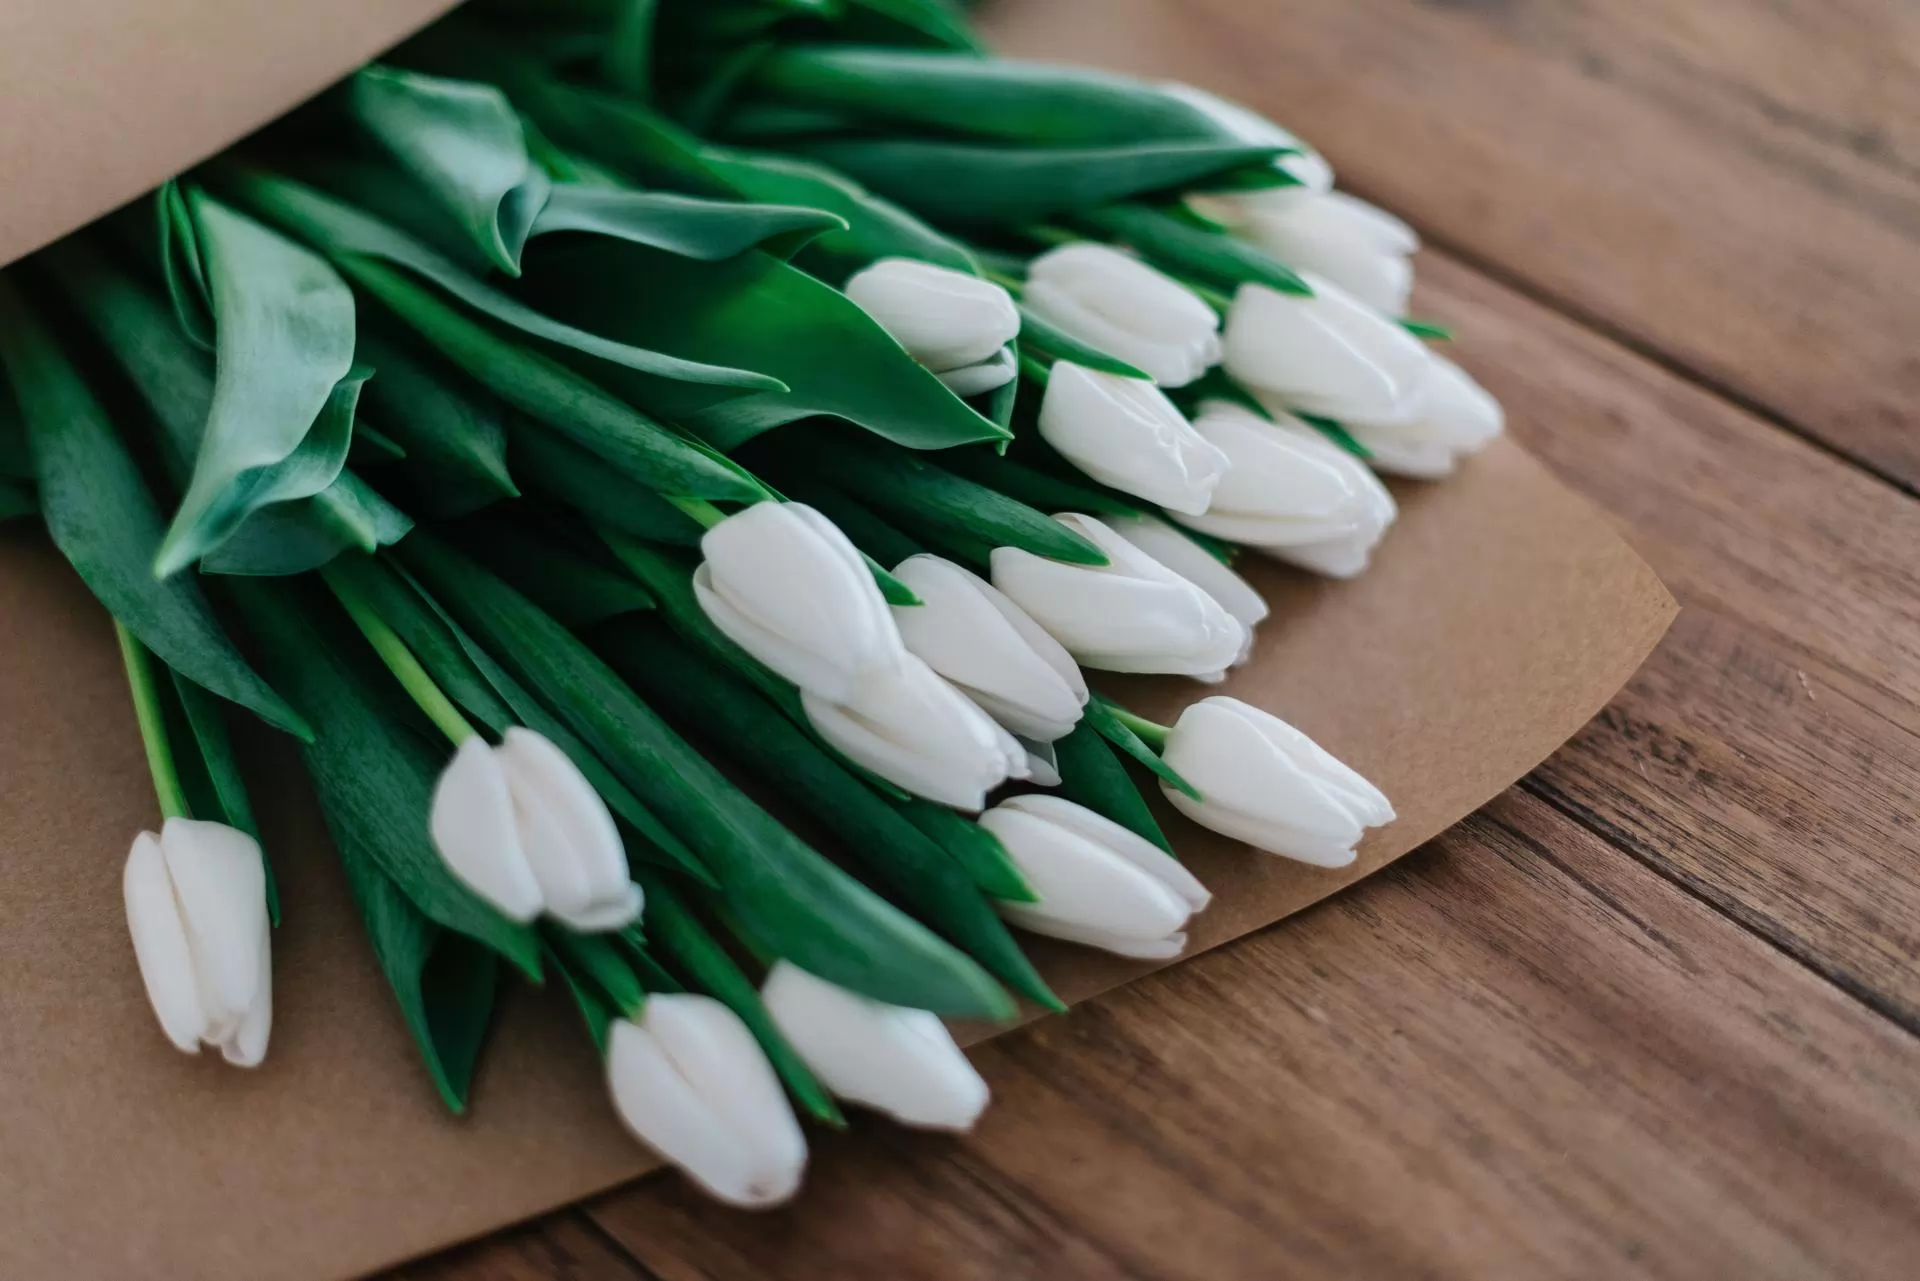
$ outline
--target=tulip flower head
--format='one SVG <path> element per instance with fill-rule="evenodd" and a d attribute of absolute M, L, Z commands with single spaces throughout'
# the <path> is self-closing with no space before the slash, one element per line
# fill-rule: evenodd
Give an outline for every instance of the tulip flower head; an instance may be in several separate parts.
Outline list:
<path fill-rule="evenodd" d="M 847 280 L 843 291 L 898 341 L 912 356 L 962 397 L 985 393 L 1011 380 L 1017 371 L 1003 349 L 1018 334 L 1021 318 L 1013 301 L 1004 288 L 969 274 L 904 257 L 879 260 Z"/>
<path fill-rule="evenodd" d="M 809 722 L 825 741 L 856 763 L 919 797 L 972 812 L 984 807 L 986 794 L 1008 779 L 1027 776 L 1026 753 L 1005 729 L 916 655 L 904 652 L 894 668 L 869 674 L 847 700 L 838 703 L 802 690 L 802 705 Z"/>
<path fill-rule="evenodd" d="M 971 572 L 938 556 L 920 553 L 901 562 L 892 572 L 923 601 L 919 606 L 895 607 L 893 612 L 905 646 L 1015 735 L 1047 743 L 1064 736 L 1079 722 L 1089 693 L 1079 668 L 1065 648 L 1007 596 Z"/>
<path fill-rule="evenodd" d="M 1198 378 L 1222 357 L 1218 315 L 1197 294 L 1131 255 L 1103 244 L 1083 242 L 1052 249 L 1032 261 L 1023 298 L 1030 311 L 1082 342 L 1143 371 L 1162 387 L 1183 387 Z"/>
<path fill-rule="evenodd" d="M 1163 759 L 1203 796 L 1198 801 L 1163 783 L 1162 790 L 1174 807 L 1199 824 L 1272 853 L 1322 867 L 1342 867 L 1355 861 L 1355 848 L 1366 828 L 1384 825 L 1396 817 L 1389 801 L 1377 788 L 1283 720 L 1234 698 L 1215 696 L 1187 707 L 1173 727 L 1162 752 Z"/>
<path fill-rule="evenodd" d="M 1225 340 L 1225 365 L 1234 379 L 1294 410 L 1341 421 L 1391 421 L 1408 413 L 1414 393 L 1427 375 L 1432 358 L 1427 348 L 1404 328 L 1321 277 L 1301 273 L 1314 290 L 1312 298 L 1286 294 L 1257 283 L 1241 285 L 1228 312 Z"/>
<path fill-rule="evenodd" d="M 1150 382 L 1058 361 L 1051 368 L 1036 423 L 1041 437 L 1083 472 L 1102 483 L 1175 511 L 1195 513 L 1204 512 L 1229 463 L 1225 456 L 1198 434 L 1160 389 Z"/>
<path fill-rule="evenodd" d="M 270 939 L 264 864 L 259 846 L 252 836 L 222 824 L 171 816 L 158 834 L 143 831 L 134 841 L 122 876 L 125 906 L 136 957 L 148 998 L 168 1039 L 181 1051 L 196 1054 L 202 1044 L 218 1047 L 229 1064 L 256 1067 L 266 1056 L 272 1021 Z"/>
<path fill-rule="evenodd" d="M 981 816 L 980 823 L 1000 839 L 1037 899 L 1031 903 L 996 902 L 1000 915 L 1021 928 L 1131 957 L 1165 959 L 1179 955 L 1186 945 L 1185 925 L 1193 914 L 1205 908 L 1212 896 L 1190 872 L 1169 854 L 1137 834 L 1073 802 L 1047 795 L 1023 795 L 1006 800 Z"/>
<path fill-rule="evenodd" d="M 544 912 L 582 933 L 620 929 L 638 917 L 643 901 L 639 887 L 631 882 L 621 837 L 602 799 L 570 759 L 544 736 L 521 727 L 511 727 L 496 748 L 475 735 L 463 741 L 436 784 L 429 826 L 434 845 L 457 878 L 512 920 L 526 922 Z"/>
<path fill-rule="evenodd" d="M 826 1088 L 840 1098 L 870 1106 L 909 1126 L 960 1131 L 970 1129 L 988 1103 L 989 1089 L 938 1017 L 927 1011 L 890 1005 L 856 994 L 783 960 L 774 963 L 760 996 L 779 1029 Z"/>
<path fill-rule="evenodd" d="M 1504 430 L 1504 416 L 1500 404 L 1463 370 L 1447 359 L 1430 354 L 1430 368 L 1405 412 L 1383 421 L 1348 420 L 1347 429 L 1370 452 L 1373 468 L 1391 474 L 1435 480 L 1453 472 L 1460 458 L 1484 448 Z"/>
<path fill-rule="evenodd" d="M 806 1161 L 806 1143 L 775 1073 L 747 1026 L 732 1010 L 710 997 L 692 994 L 648 995 L 638 1021 L 615 1020 L 609 1029 L 606 1064 L 611 1096 L 624 1125 L 636 1136 L 721 1201 L 741 1208 L 766 1208 L 786 1201 L 798 1190 Z"/>
<path fill-rule="evenodd" d="M 1188 197 L 1188 204 L 1203 216 L 1220 223 L 1287 266 L 1328 279 L 1367 306 L 1391 317 L 1405 312 L 1413 280 L 1412 257 L 1420 247 L 1417 234 L 1403 220 L 1344 192 L 1303 193 L 1297 188 L 1275 188 L 1270 190 Z"/>
<path fill-rule="evenodd" d="M 1205 514 L 1179 516 L 1180 522 L 1207 534 L 1259 548 L 1284 560 L 1339 577 L 1349 577 L 1365 567 L 1370 553 L 1398 512 L 1390 494 L 1364 463 L 1287 414 L 1271 422 L 1238 405 L 1210 401 L 1195 420 L 1194 428 L 1230 457 L 1232 465 Z"/>
<path fill-rule="evenodd" d="M 1109 527 L 1136 548 L 1206 592 L 1242 626 L 1246 634 L 1236 665 L 1251 656 L 1254 630 L 1269 614 L 1268 604 L 1244 578 L 1177 527 L 1150 515 L 1111 518 Z"/>
<path fill-rule="evenodd" d="M 1062 644 L 1081 666 L 1109 671 L 1185 675 L 1207 680 L 1219 679 L 1242 651 L 1247 631 L 1211 595 L 1136 547 L 1093 516 L 1064 513 L 1054 518 L 1097 545 L 1110 558 L 1107 566 L 1088 566 L 1047 559 L 1013 547 L 996 548 L 991 554 L 992 582 Z"/>
<path fill-rule="evenodd" d="M 726 635 L 783 678 L 832 702 L 847 700 L 865 674 L 895 666 L 903 652 L 894 620 L 863 558 L 843 533 L 820 513 L 802 504 L 769 501 L 755 504 L 713 525 L 702 538 L 703 561 L 693 578 L 697 600 L 710 620 Z"/>
<path fill-rule="evenodd" d="M 1241 140 L 1252 145 L 1288 148 L 1272 164 L 1289 175 L 1293 184 L 1275 190 L 1310 195 L 1330 191 L 1334 181 L 1332 169 L 1322 156 L 1298 137 L 1259 113 L 1194 86 L 1178 82 L 1161 82 L 1159 89 L 1201 111 Z"/>

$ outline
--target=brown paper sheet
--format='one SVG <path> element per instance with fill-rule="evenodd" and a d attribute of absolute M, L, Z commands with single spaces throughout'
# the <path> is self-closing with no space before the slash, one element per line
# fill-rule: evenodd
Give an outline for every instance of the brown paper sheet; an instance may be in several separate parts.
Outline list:
<path fill-rule="evenodd" d="M 221 150 L 248 132 L 285 112 L 454 6 L 456 0 L 329 0 L 325 3 L 288 3 L 283 0 L 0 0 L 0 264 L 14 260 L 107 212 Z"/>
<path fill-rule="evenodd" d="M 108 620 L 37 533 L 0 529 L 0 932 L 0 1278 L 196 1277 L 209 1281 L 302 1281 L 360 1273 L 529 1216 L 641 1173 L 649 1161 L 618 1129 L 581 1030 L 561 1001 L 527 993 L 509 1001 L 466 1120 L 441 1111 L 363 939 L 314 807 L 289 751 L 265 752 L 253 777 L 288 908 L 275 944 L 277 1018 L 269 1062 L 252 1074 L 175 1053 L 162 1038 L 145 1003 L 123 921 L 119 874 L 132 834 L 156 819 Z M 1264 565 L 1253 576 L 1275 607 L 1255 658 L 1224 690 L 1285 716 L 1381 785 L 1399 807 L 1400 821 L 1373 836 L 1353 867 L 1330 873 L 1255 853 L 1168 816 L 1170 833 L 1217 898 L 1192 935 L 1198 951 L 1273 922 L 1377 869 L 1485 803 L 1569 737 L 1620 687 L 1664 631 L 1676 607 L 1657 580 L 1600 516 L 1503 441 L 1443 485 L 1401 487 L 1403 515 L 1366 577 L 1336 584 Z M 1077 1001 L 1153 968 L 1059 945 L 1035 948 L 1060 993 Z M 1164 718 L 1205 691 L 1189 682 L 1137 681 L 1123 691 L 1143 712 Z"/>

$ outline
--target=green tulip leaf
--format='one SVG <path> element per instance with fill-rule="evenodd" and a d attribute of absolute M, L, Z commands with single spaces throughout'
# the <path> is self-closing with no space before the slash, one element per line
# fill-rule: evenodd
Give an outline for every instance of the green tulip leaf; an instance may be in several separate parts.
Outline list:
<path fill-rule="evenodd" d="M 1173 854 L 1173 847 L 1159 825 L 1134 781 L 1096 727 L 1084 719 L 1070 734 L 1054 743 L 1056 764 L 1062 780 L 1058 794 L 1117 823 Z"/>
<path fill-rule="evenodd" d="M 1162 209 L 1139 203 L 1121 203 L 1082 211 L 1077 221 L 1131 248 L 1154 265 L 1229 292 L 1246 283 L 1259 283 L 1289 294 L 1311 297 L 1312 289 L 1297 273 L 1254 245 L 1222 231 L 1210 230 Z"/>
<path fill-rule="evenodd" d="M 306 721 L 249 666 L 222 629 L 192 576 L 157 581 L 150 568 L 163 531 L 159 508 L 84 373 L 75 366 L 9 276 L 0 276 L 0 358 L 17 397 L 35 472 L 40 507 L 52 540 L 107 610 L 168 666 L 215 694 L 246 707 L 271 724 L 304 739 L 313 735 Z"/>
<path fill-rule="evenodd" d="M 362 392 L 362 412 L 404 448 L 408 475 L 429 498 L 433 516 L 458 516 L 520 493 L 508 470 L 504 406 L 411 344 L 381 332 L 380 325 L 363 323 L 358 339 L 358 356 L 379 371 Z"/>

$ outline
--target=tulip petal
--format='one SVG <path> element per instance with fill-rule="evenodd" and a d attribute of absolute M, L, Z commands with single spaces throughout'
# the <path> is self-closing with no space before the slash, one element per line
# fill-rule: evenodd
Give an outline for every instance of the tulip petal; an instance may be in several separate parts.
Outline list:
<path fill-rule="evenodd" d="M 1049 373 L 1037 423 L 1041 437 L 1087 475 L 1102 483 L 1176 511 L 1195 513 L 1204 512 L 1229 465 L 1226 455 L 1202 438 L 1156 386 L 1144 381 L 1057 360 Z"/>
<path fill-rule="evenodd" d="M 1031 813 L 1002 804 L 982 815 L 979 822 L 1003 842 L 1037 899 L 1032 905 L 997 902 L 994 907 L 1009 919 L 1060 922 L 1096 928 L 1120 938 L 1144 941 L 1163 939 L 1181 929 L 1194 910 L 1185 897 L 1166 882 L 1103 845 Z"/>
<path fill-rule="evenodd" d="M 830 744 L 857 763 L 917 795 L 961 809 L 977 810 L 984 804 L 985 794 L 1007 778 L 1015 755 L 1024 770 L 1025 754 L 986 714 L 913 654 L 903 654 L 899 667 L 867 678 L 848 703 L 834 703 L 803 691 L 802 704 L 810 722 Z"/>
<path fill-rule="evenodd" d="M 543 905 L 542 893 L 522 847 L 507 775 L 491 748 L 476 735 L 462 743 L 436 783 L 429 822 L 431 839 L 454 876 L 513 921 L 526 922 L 538 915 Z"/>
<path fill-rule="evenodd" d="M 931 1013 L 877 1002 L 835 985 L 783 960 L 771 969 L 761 995 L 779 1029 L 825 1086 L 837 1096 L 878 1109 L 904 1124 L 952 1130 L 968 1130 L 989 1101 L 988 1088 L 958 1047 L 943 1023 Z"/>
<path fill-rule="evenodd" d="M 731 1126 L 721 1122 L 669 1057 L 658 1038 L 623 1018 L 610 1025 L 606 1063 L 610 1093 L 622 1122 L 635 1137 L 676 1166 L 716 1198 L 733 1205 L 750 1208 L 778 1202 L 780 1182 L 763 1183 L 757 1159 Z"/>
<path fill-rule="evenodd" d="M 255 1067 L 264 1061 L 268 1048 L 273 1018 L 270 924 L 264 911 L 259 922 L 259 964 L 262 980 L 252 1003 L 248 1008 L 232 1038 L 221 1046 L 223 1056 L 230 1065 L 247 1068 Z"/>
<path fill-rule="evenodd" d="M 876 261 L 847 280 L 842 291 L 887 330 L 910 354 L 937 374 L 985 361 L 1018 334 L 1019 313 L 1009 294 L 996 284 L 959 271 L 905 258 L 889 258 Z"/>
<path fill-rule="evenodd" d="M 543 894 L 547 910 L 566 920 L 593 905 L 627 902 L 630 877 L 621 836 L 601 797 L 568 757 L 544 736 L 518 726 L 507 729 L 496 755 L 504 768 L 521 826 L 522 846 Z M 532 835 L 535 823 L 543 838 L 537 842 Z"/>
<path fill-rule="evenodd" d="M 1219 319 L 1210 306 L 1181 284 L 1130 255 L 1106 245 L 1084 242 L 1058 247 L 1031 261 L 1023 301 L 1029 310 L 1067 334 L 1150 375 L 1163 388 L 1190 384 L 1220 359 Z"/>
<path fill-rule="evenodd" d="M 1405 412 L 1432 359 L 1427 349 L 1411 334 L 1323 278 L 1303 274 L 1316 293 L 1310 298 L 1286 295 L 1260 284 L 1243 284 L 1229 309 L 1225 340 L 1225 364 L 1235 380 L 1280 397 L 1291 408 L 1344 421 L 1387 421 Z"/>
<path fill-rule="evenodd" d="M 942 383 L 957 396 L 967 400 L 1006 385 L 1017 376 L 1018 370 L 1009 348 L 1004 347 L 992 357 L 982 362 L 940 372 L 936 375 Z"/>
<path fill-rule="evenodd" d="M 1207 593 L 1244 627 L 1252 629 L 1269 615 L 1269 607 L 1262 596 L 1241 576 L 1176 527 L 1151 516 L 1120 517 L 1107 522 L 1114 531 L 1155 560 Z"/>
<path fill-rule="evenodd" d="M 1080 718 L 1087 695 L 1083 678 L 1063 647 L 993 586 L 961 567 L 936 556 L 921 554 L 902 561 L 892 572 L 923 601 L 920 606 L 898 607 L 893 612 L 906 648 L 980 704 L 996 720 L 1018 735 L 1049 740 L 1064 736 Z"/>
<path fill-rule="evenodd" d="M 1114 671 L 1188 675 L 1198 677 L 1217 676 L 1236 659 L 1245 641 L 1245 630 L 1211 596 L 1161 564 L 1097 520 L 1081 514 L 1065 514 L 1055 518 L 1100 547 L 1110 558 L 1107 566 L 1068 565 L 1010 547 L 996 548 L 990 555 L 993 584 L 1031 616 L 1083 666 Z"/>
<path fill-rule="evenodd" d="M 754 505 L 712 526 L 701 539 L 705 560 L 693 578 L 697 597 L 708 616 L 725 634 L 785 678 L 828 699 L 845 699 L 863 673 L 894 663 L 902 650 L 890 613 L 862 557 L 835 525 L 803 504 L 767 501 Z"/>
<path fill-rule="evenodd" d="M 1184 899 L 1194 913 L 1206 909 L 1213 895 L 1188 868 L 1166 851 L 1127 828 L 1086 807 L 1060 797 L 1037 795 L 1012 796 L 1000 806 L 1047 821 L 1115 854 L 1164 883 Z"/>
<path fill-rule="evenodd" d="M 174 817 L 165 822 L 159 838 L 198 980 L 205 1025 L 202 1038 L 218 1044 L 232 1037 L 268 976 L 263 973 L 259 937 L 266 925 L 265 874 L 259 845 L 251 836 L 225 824 Z"/>
<path fill-rule="evenodd" d="M 729 1128 L 749 1155 L 750 1193 L 755 1204 L 774 1204 L 796 1192 L 806 1159 L 805 1141 L 778 1078 L 747 1025 L 731 1009 L 713 998 L 692 994 L 659 994 L 648 997 L 642 1025 L 654 1035 L 679 1074 L 689 1081 L 716 1122 Z"/>
<path fill-rule="evenodd" d="M 158 835 L 144 831 L 136 837 L 123 873 L 123 891 L 128 922 L 138 966 L 150 1003 L 167 1038 L 182 1052 L 197 1053 L 206 1023 L 190 948 Z"/>

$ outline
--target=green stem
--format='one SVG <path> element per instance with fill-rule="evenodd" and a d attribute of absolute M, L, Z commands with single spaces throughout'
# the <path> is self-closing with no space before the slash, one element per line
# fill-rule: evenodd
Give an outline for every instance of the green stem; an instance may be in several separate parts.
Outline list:
<path fill-rule="evenodd" d="M 323 579 L 385 664 L 423 713 L 458 747 L 477 732 L 433 679 L 401 638 L 379 614 L 372 603 L 352 580 L 332 564 L 321 570 Z"/>
<path fill-rule="evenodd" d="M 1025 229 L 1026 235 L 1052 247 L 1059 247 L 1084 241 L 1086 236 L 1064 228 L 1045 224 L 1038 224 Z"/>
<path fill-rule="evenodd" d="M 1136 715 L 1116 705 L 1109 704 L 1113 716 L 1157 752 L 1162 751 L 1171 732 L 1171 728 Z"/>
<path fill-rule="evenodd" d="M 726 514 L 709 501 L 697 498 L 663 495 L 665 501 L 699 523 L 703 528 L 710 529 L 728 517 Z"/>
<path fill-rule="evenodd" d="M 1037 385 L 1043 387 L 1047 384 L 1051 367 L 1037 358 L 1023 351 L 1019 359 L 1020 370 L 1030 380 Z"/>
<path fill-rule="evenodd" d="M 164 713 L 151 657 L 139 640 L 116 618 L 115 629 L 127 674 L 130 691 L 159 807 L 164 818 L 191 818 L 192 814 L 176 767 L 164 723 Z"/>

